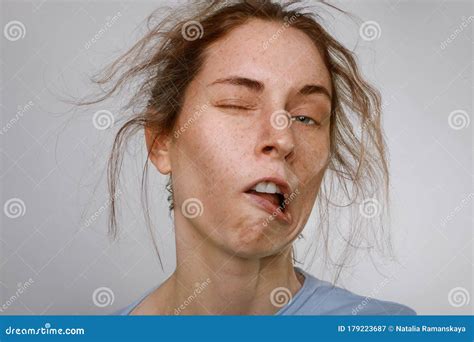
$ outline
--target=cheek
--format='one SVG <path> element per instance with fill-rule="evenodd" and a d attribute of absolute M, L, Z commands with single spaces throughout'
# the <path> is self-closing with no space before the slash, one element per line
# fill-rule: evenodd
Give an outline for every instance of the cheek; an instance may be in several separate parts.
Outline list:
<path fill-rule="evenodd" d="M 238 130 L 224 122 L 219 117 L 219 113 L 209 111 L 205 113 L 180 137 L 176 141 L 176 145 L 175 156 L 178 162 L 174 165 L 180 173 L 180 177 L 177 177 L 179 183 L 185 181 L 187 189 L 182 189 L 186 194 L 190 196 L 202 196 L 204 201 L 211 202 L 221 194 L 228 190 L 231 185 L 232 179 L 235 179 L 239 170 L 235 165 L 241 165 L 244 156 L 242 143 L 245 139 L 239 140 L 240 136 L 235 134 Z"/>
<path fill-rule="evenodd" d="M 311 210 L 316 198 L 330 158 L 330 147 L 329 132 L 321 132 L 322 134 L 312 139 L 307 139 L 303 142 L 296 144 L 295 153 L 298 157 L 294 169 L 297 173 L 298 183 L 299 183 L 298 187 L 301 193 L 300 198 L 305 202 L 299 204 L 307 210 Z"/>
<path fill-rule="evenodd" d="M 330 140 L 329 129 L 325 128 L 324 130 L 319 130 L 313 134 L 303 135 L 304 134 L 296 135 L 298 138 L 295 145 L 295 153 L 298 157 L 298 161 L 299 165 L 294 168 L 299 171 L 301 180 L 305 183 L 311 179 L 318 176 L 322 171 L 323 173 L 329 161 L 330 155 Z"/>
<path fill-rule="evenodd" d="M 235 167 L 243 154 L 241 142 L 237 134 L 238 130 L 234 127 L 216 118 L 210 118 L 202 122 L 199 128 L 199 135 L 191 142 L 196 154 L 201 152 L 201 158 L 197 161 L 204 169 L 207 173 L 211 182 L 214 183 L 219 179 L 230 177 L 238 171 Z M 210 117 L 215 113 L 209 113 Z"/>

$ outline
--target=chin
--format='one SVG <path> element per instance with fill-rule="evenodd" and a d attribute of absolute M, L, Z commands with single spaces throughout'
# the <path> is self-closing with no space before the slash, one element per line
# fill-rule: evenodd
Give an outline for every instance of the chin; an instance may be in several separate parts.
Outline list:
<path fill-rule="evenodd" d="M 233 256 L 245 259 L 260 259 L 274 255 L 278 254 L 278 253 L 282 249 L 278 249 L 270 246 L 261 247 L 263 246 L 255 246 L 255 247 L 235 249 L 233 251 Z"/>
<path fill-rule="evenodd" d="M 266 227 L 261 224 L 254 225 L 252 228 L 246 228 L 238 230 L 226 244 L 225 244 L 232 254 L 239 257 L 251 259 L 267 257 L 279 253 L 289 243 L 288 239 L 281 235 L 277 236 L 274 234 L 281 230 L 270 231 L 272 224 L 271 224 Z"/>

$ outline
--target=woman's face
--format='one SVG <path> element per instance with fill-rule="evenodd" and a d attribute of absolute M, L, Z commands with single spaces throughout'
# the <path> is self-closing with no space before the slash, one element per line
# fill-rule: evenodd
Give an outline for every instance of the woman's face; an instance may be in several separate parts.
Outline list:
<path fill-rule="evenodd" d="M 198 235 L 232 255 L 248 258 L 259 258 L 275 254 L 291 244 L 304 227 L 313 207 L 329 157 L 330 142 L 331 84 L 329 73 L 318 50 L 308 36 L 298 30 L 279 23 L 253 20 L 235 29 L 208 49 L 203 67 L 187 88 L 182 111 L 178 117 L 169 151 L 169 163 L 172 175 L 175 205 L 175 216 L 180 215 Z M 258 181 L 270 177 L 287 195 L 287 205 L 283 212 L 273 201 L 279 200 L 278 195 L 260 193 L 270 189 L 260 186 L 259 192 L 249 191 Z"/>

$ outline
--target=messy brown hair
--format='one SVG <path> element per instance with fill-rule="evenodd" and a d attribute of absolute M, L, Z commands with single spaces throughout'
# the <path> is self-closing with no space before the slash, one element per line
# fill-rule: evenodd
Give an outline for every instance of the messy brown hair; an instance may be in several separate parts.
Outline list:
<path fill-rule="evenodd" d="M 234 29 L 252 19 L 258 19 L 288 25 L 305 33 L 314 43 L 320 51 L 332 81 L 332 111 L 330 126 L 330 161 L 317 200 L 319 216 L 316 241 L 321 243 L 324 249 L 324 260 L 338 267 L 334 278 L 336 282 L 342 268 L 350 257 L 351 251 L 362 247 L 370 249 L 379 246 L 390 246 L 388 234 L 382 223 L 388 199 L 389 178 L 385 144 L 381 123 L 381 98 L 379 92 L 362 78 L 354 54 L 335 39 L 322 27 L 318 13 L 297 1 L 282 4 L 274 1 L 256 0 L 237 0 L 233 1 L 195 1 L 182 8 L 174 9 L 163 18 L 161 9 L 151 14 L 147 20 L 148 32 L 136 44 L 104 70 L 95 80 L 105 92 L 86 104 L 99 103 L 132 84 L 137 85 L 130 100 L 123 110 L 133 109 L 133 113 L 117 132 L 108 163 L 108 183 L 110 199 L 109 234 L 115 238 L 118 231 L 116 193 L 124 154 L 124 148 L 130 136 L 148 127 L 153 133 L 155 141 L 160 134 L 172 132 L 184 101 L 185 90 L 203 65 L 206 49 Z M 331 221 L 329 216 L 330 208 L 349 208 L 353 208 L 345 232 L 340 231 L 337 223 Z M 147 158 L 143 170 L 141 185 L 142 199 L 147 226 L 153 233 L 153 227 L 148 212 Z M 345 243 L 340 254 L 333 259 L 329 235 L 337 232 Z M 170 213 L 174 209 L 171 173 L 167 186 Z M 377 215 L 361 215 L 367 202 L 371 211 L 377 210 Z M 333 6 L 320 1 L 318 5 L 341 11 Z"/>

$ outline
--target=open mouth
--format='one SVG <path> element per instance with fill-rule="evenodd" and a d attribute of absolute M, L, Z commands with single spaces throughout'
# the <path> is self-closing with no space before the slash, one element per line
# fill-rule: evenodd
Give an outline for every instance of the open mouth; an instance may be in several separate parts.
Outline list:
<path fill-rule="evenodd" d="M 283 194 L 277 193 L 272 194 L 270 193 L 264 193 L 258 192 L 255 190 L 250 190 L 246 192 L 255 196 L 258 196 L 265 200 L 271 202 L 275 207 L 276 205 L 276 211 L 279 207 L 282 212 L 285 212 L 286 206 L 285 208 L 285 203 Z"/>
<path fill-rule="evenodd" d="M 292 220 L 289 209 L 288 204 L 285 204 L 285 194 L 288 194 L 290 189 L 288 185 L 284 182 L 265 179 L 265 180 L 258 182 L 248 189 L 245 193 L 248 198 L 261 209 L 265 211 L 269 214 L 268 219 L 270 221 L 274 219 L 277 219 L 283 222 L 290 224 Z"/>

